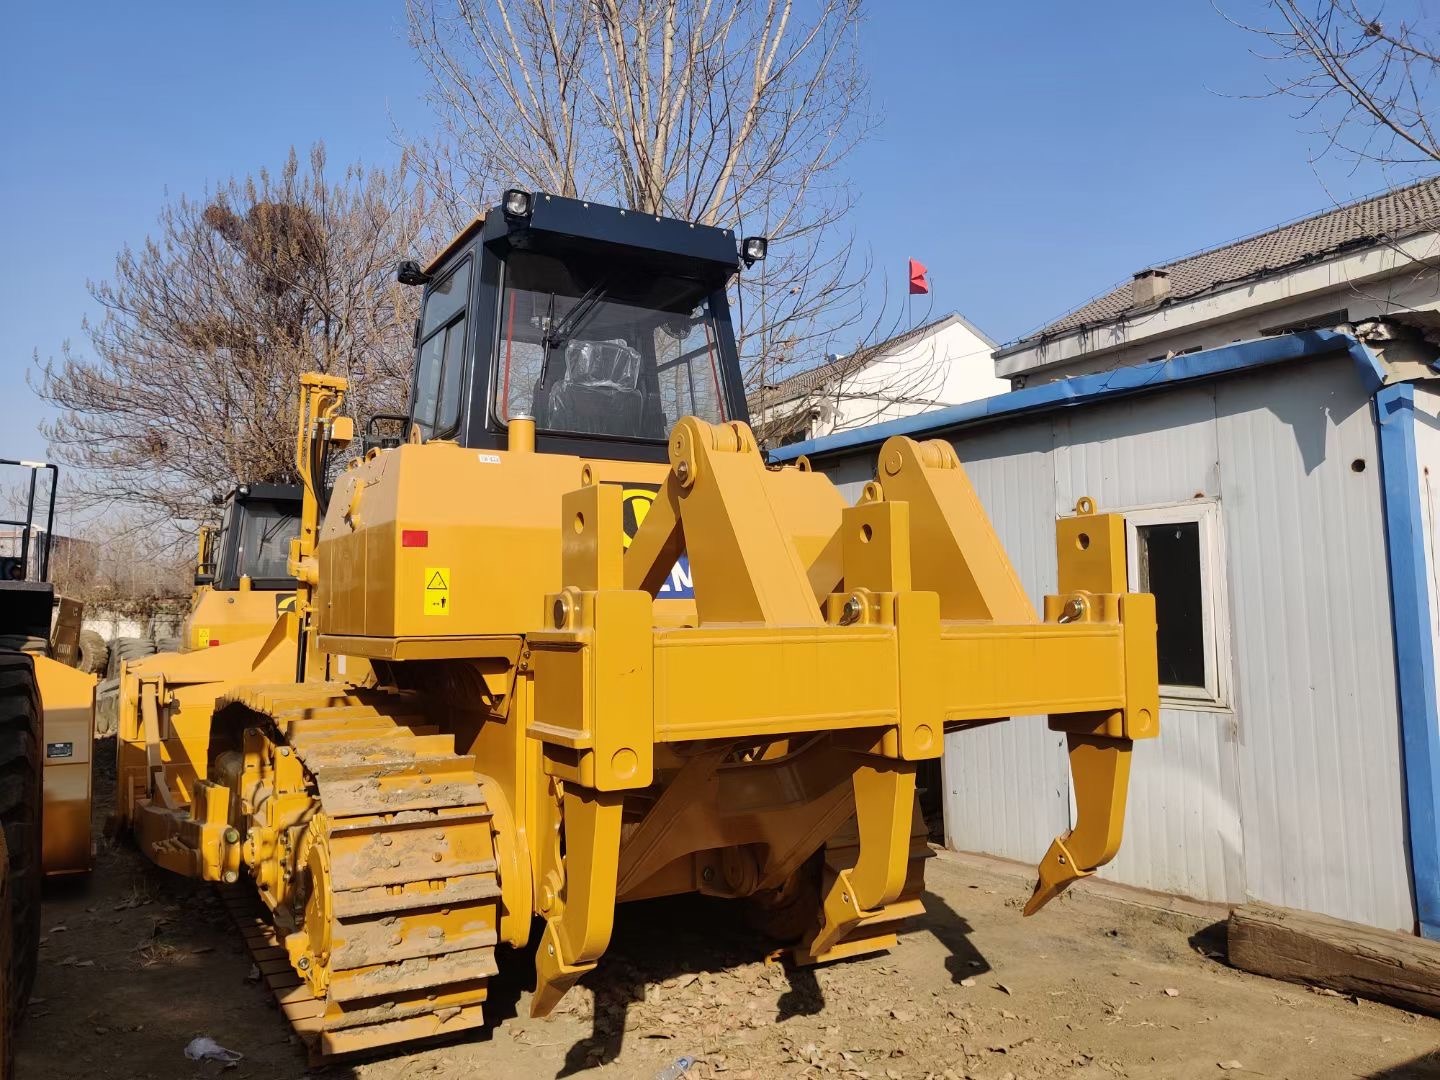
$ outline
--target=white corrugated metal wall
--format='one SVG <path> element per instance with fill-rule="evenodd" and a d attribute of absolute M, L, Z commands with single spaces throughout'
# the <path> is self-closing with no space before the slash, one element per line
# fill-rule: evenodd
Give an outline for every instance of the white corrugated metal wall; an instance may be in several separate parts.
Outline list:
<path fill-rule="evenodd" d="M 1157 890 L 1220 900 L 1244 898 L 1243 847 L 1233 711 L 1182 706 L 1161 709 L 1161 737 L 1136 749 L 1125 842 L 1117 859 L 1102 872 L 1105 876 Z M 1080 496 L 1089 495 L 1101 509 L 1123 509 L 1221 498 L 1215 387 L 1210 385 L 1177 389 L 1152 398 L 1138 398 L 1055 417 L 1056 482 L 1052 513 L 1070 514 Z M 1230 607 L 1223 587 L 1214 595 L 1223 620 Z"/>
<path fill-rule="evenodd" d="M 1403 792 L 1376 436 L 1371 404 L 1348 359 L 1337 359 L 1223 380 L 972 429 L 953 441 L 1035 605 L 1055 586 L 1054 520 L 1087 494 L 1104 510 L 1123 510 L 1211 499 L 1218 505 L 1223 573 L 1213 592 L 1229 631 L 1229 707 L 1166 706 L 1160 738 L 1137 746 L 1124 846 L 1106 875 L 1131 884 L 1211 900 L 1257 899 L 1408 932 L 1415 921 L 1406 860 Z M 1034 862 L 1071 817 L 1062 740 L 1037 717 L 949 736 L 945 753 L 947 834 L 953 846 Z M 845 458 L 816 461 L 854 496 L 873 471 L 873 450 Z"/>

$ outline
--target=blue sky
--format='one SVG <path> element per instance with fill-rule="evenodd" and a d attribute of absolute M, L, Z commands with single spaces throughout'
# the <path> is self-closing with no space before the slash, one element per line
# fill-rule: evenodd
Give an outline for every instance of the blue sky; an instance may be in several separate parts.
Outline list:
<path fill-rule="evenodd" d="M 874 1 L 862 44 L 882 125 L 848 165 L 861 198 L 852 228 L 895 294 L 903 292 L 905 259 L 914 255 L 931 269 L 935 313 L 957 308 L 997 340 L 1011 339 L 1153 262 L 1230 239 L 1401 180 L 1334 160 L 1315 169 L 1292 102 L 1241 98 L 1262 89 L 1266 66 L 1249 53 L 1257 45 L 1202 2 L 1037 2 L 985 8 L 938 0 Z M 423 77 L 405 44 L 402 3 L 361 0 L 224 4 L 152 1 L 140 4 L 21 5 L 9 11 L 0 53 L 0 286 L 0 373 L 11 390 L 0 397 L 0 455 L 44 453 L 35 425 L 43 409 L 23 382 L 34 352 L 54 356 L 67 338 L 84 349 L 80 318 L 92 311 L 85 280 L 107 276 L 121 247 L 142 244 L 168 194 L 198 194 L 219 178 L 281 163 L 289 148 L 324 139 L 332 162 L 389 160 L 396 154 L 395 127 L 420 132 L 428 122 Z M 1229 9 L 1242 15 L 1259 4 L 1234 0 Z"/>

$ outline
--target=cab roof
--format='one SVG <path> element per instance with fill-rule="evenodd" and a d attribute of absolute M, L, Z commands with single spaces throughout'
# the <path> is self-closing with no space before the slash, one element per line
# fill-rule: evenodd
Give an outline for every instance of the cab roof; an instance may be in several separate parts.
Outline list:
<path fill-rule="evenodd" d="M 425 268 L 426 274 L 434 274 L 456 250 L 462 247 L 483 228 L 487 216 L 482 214 L 476 217 L 458 234 L 448 243 L 444 249 L 429 262 Z"/>
<path fill-rule="evenodd" d="M 303 498 L 303 488 L 298 485 L 281 485 L 265 483 L 238 484 L 228 495 L 227 501 L 246 501 L 265 500 L 283 502 L 300 502 Z"/>

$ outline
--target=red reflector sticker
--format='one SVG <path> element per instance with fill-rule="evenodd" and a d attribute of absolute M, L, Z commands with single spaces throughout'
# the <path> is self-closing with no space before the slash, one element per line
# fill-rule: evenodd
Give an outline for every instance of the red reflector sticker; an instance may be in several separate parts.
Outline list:
<path fill-rule="evenodd" d="M 219 639 L 210 639 L 208 643 L 208 647 L 215 647 L 220 645 L 221 643 Z"/>
<path fill-rule="evenodd" d="M 423 548 L 428 547 L 428 530 L 402 530 L 402 547 L 410 547 Z"/>

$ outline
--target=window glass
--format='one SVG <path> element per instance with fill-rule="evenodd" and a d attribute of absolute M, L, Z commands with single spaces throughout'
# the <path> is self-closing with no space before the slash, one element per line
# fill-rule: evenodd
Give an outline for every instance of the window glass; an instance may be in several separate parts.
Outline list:
<path fill-rule="evenodd" d="M 713 422 L 724 421 L 720 355 L 709 285 L 645 267 L 615 263 L 572 251 L 562 257 L 525 250 L 508 258 L 500 314 L 499 370 L 495 381 L 496 411 L 503 421 L 517 414 L 532 414 L 540 430 L 664 441 L 674 423 L 687 414 Z"/>
<path fill-rule="evenodd" d="M 421 323 L 421 340 L 416 368 L 414 401 L 411 410 L 414 421 L 425 435 L 450 432 L 458 426 L 463 384 L 466 309 L 469 287 L 471 260 L 467 257 L 458 267 L 432 289 L 427 296 Z"/>
<path fill-rule="evenodd" d="M 1182 522 L 1137 526 L 1135 533 L 1138 545 L 1139 589 L 1155 595 L 1158 631 L 1157 645 L 1160 684 L 1202 688 L 1206 686 L 1206 660 L 1200 527 L 1197 521 Z"/>
<path fill-rule="evenodd" d="M 436 429 L 440 431 L 450 431 L 458 425 L 462 383 L 461 376 L 464 365 L 464 351 L 466 320 L 464 315 L 445 330 L 445 341 L 442 385 L 440 399 L 437 404 Z"/>
<path fill-rule="evenodd" d="M 470 263 L 468 257 L 457 269 L 431 289 L 426 299 L 421 331 L 422 340 L 465 307 L 469 295 Z"/>
<path fill-rule="evenodd" d="M 298 509 L 267 502 L 247 502 L 244 506 L 241 523 L 238 562 L 241 575 L 247 575 L 253 580 L 289 579 L 288 565 L 289 541 L 299 534 Z"/>
<path fill-rule="evenodd" d="M 212 547 L 215 559 L 214 573 L 217 587 L 229 589 L 237 588 L 239 572 L 235 570 L 234 555 L 230 539 L 233 533 L 235 512 L 234 503 L 230 502 L 226 506 L 222 520 L 215 534 Z"/>
<path fill-rule="evenodd" d="M 661 405 L 673 420 L 687 415 L 725 419 L 718 374 L 719 359 L 713 336 L 708 298 L 685 318 L 662 323 L 654 330 L 654 344 Z"/>
<path fill-rule="evenodd" d="M 422 345 L 417 365 L 416 384 L 416 398 L 412 410 L 415 420 L 428 434 L 434 427 L 440 377 L 440 367 L 445 341 L 444 332 L 434 335 Z"/>
<path fill-rule="evenodd" d="M 218 530 L 212 527 L 205 526 L 200 534 L 200 542 L 196 570 L 196 575 L 208 575 L 213 577 L 216 572 L 216 559 Z"/>

